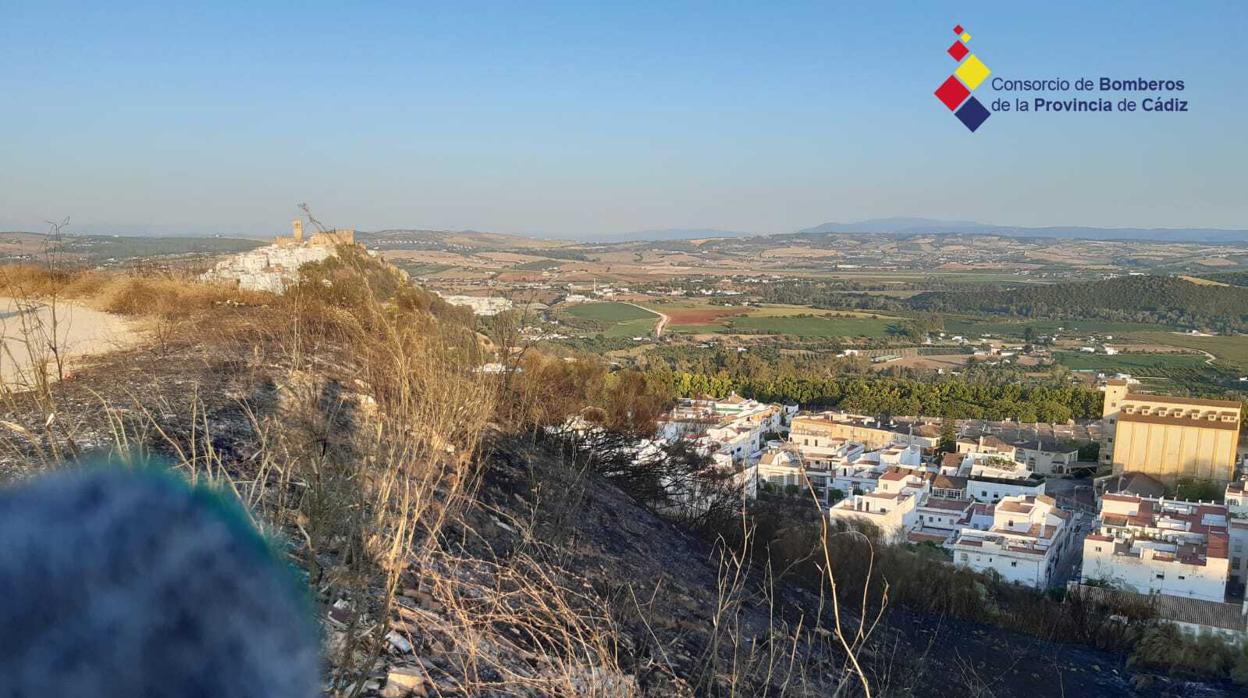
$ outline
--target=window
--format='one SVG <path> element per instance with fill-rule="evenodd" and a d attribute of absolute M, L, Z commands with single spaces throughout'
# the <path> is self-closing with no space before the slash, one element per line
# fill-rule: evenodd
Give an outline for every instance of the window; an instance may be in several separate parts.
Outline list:
<path fill-rule="evenodd" d="M 1011 567 L 1017 567 L 1017 561 L 1011 561 Z"/>
<path fill-rule="evenodd" d="M 1099 553 L 1102 552 L 1102 547 L 1100 546 L 1095 546 L 1095 551 Z"/>
<path fill-rule="evenodd" d="M 1183 575 L 1179 575 L 1178 579 L 1182 581 L 1182 580 L 1186 580 L 1186 577 Z"/>
<path fill-rule="evenodd" d="M 1155 576 L 1156 579 L 1160 579 L 1164 580 L 1166 574 L 1162 573 L 1157 573 Z"/>

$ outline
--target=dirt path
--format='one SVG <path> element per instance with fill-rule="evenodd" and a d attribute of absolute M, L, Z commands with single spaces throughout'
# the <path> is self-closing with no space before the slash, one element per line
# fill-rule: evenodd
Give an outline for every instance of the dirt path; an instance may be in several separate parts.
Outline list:
<path fill-rule="evenodd" d="M 57 355 L 68 374 L 76 362 L 87 356 L 101 354 L 134 345 L 141 339 L 137 323 L 119 316 L 95 310 L 76 302 L 60 300 L 54 308 L 46 302 L 20 300 L 0 296 L 0 379 L 7 387 L 22 389 L 34 386 L 39 365 L 47 366 L 50 375 L 56 377 Z"/>
<path fill-rule="evenodd" d="M 654 334 L 656 338 L 661 338 L 663 330 L 669 322 L 669 316 L 659 311 L 630 302 L 623 302 L 626 304 L 654 314 L 658 315 L 660 319 L 654 328 Z"/>

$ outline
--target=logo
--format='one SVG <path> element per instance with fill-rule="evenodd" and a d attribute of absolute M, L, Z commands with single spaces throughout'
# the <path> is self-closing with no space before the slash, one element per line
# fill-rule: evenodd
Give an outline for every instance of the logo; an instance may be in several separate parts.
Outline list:
<path fill-rule="evenodd" d="M 946 52 L 959 64 L 952 74 L 935 92 L 935 96 L 973 133 L 991 116 L 989 110 L 971 94 L 991 73 L 990 69 L 973 53 L 966 47 L 972 37 L 959 25 L 952 29 L 958 37 Z"/>

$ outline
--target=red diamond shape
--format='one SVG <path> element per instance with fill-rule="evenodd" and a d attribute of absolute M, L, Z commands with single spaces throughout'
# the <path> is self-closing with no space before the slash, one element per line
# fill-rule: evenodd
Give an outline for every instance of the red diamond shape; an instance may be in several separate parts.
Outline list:
<path fill-rule="evenodd" d="M 953 30 L 954 33 L 960 35 L 964 32 L 963 28 L 960 24 L 955 26 Z"/>
<path fill-rule="evenodd" d="M 960 41 L 956 41 L 948 48 L 947 52 L 957 61 L 961 61 L 969 52 L 965 45 Z"/>
<path fill-rule="evenodd" d="M 956 109 L 970 94 L 969 90 L 959 81 L 952 75 L 935 91 L 935 95 L 952 111 Z"/>

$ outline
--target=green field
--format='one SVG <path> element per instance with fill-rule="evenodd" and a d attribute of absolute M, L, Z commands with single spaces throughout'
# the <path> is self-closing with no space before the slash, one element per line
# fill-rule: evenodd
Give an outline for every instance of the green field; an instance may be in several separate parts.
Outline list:
<path fill-rule="evenodd" d="M 660 317 L 656 313 L 625 303 L 600 302 L 575 305 L 565 311 L 568 315 L 601 323 L 607 326 L 602 333 L 604 337 L 617 338 L 649 335 Z"/>
<path fill-rule="evenodd" d="M 433 263 L 418 263 L 400 259 L 395 261 L 395 265 L 404 271 L 413 276 L 419 277 L 424 276 L 431 276 L 445 270 L 454 268 L 450 265 Z"/>
<path fill-rule="evenodd" d="M 1218 364 L 1222 364 L 1248 372 L 1248 336 L 1243 335 L 1203 337 L 1177 333 L 1152 331 L 1129 334 L 1129 340 L 1193 349 L 1209 352 L 1215 356 Z"/>
<path fill-rule="evenodd" d="M 578 304 L 566 310 L 567 314 L 577 317 L 608 323 L 625 322 L 642 319 L 648 319 L 653 322 L 657 320 L 657 315 L 644 309 L 625 303 L 603 302 Z"/>
<path fill-rule="evenodd" d="M 1081 352 L 1055 352 L 1054 357 L 1057 362 L 1074 370 L 1084 370 L 1127 373 L 1148 375 L 1158 369 L 1177 368 L 1196 368 L 1204 366 L 1206 357 L 1200 355 L 1155 353 L 1132 353 L 1112 355 L 1092 354 Z"/>

